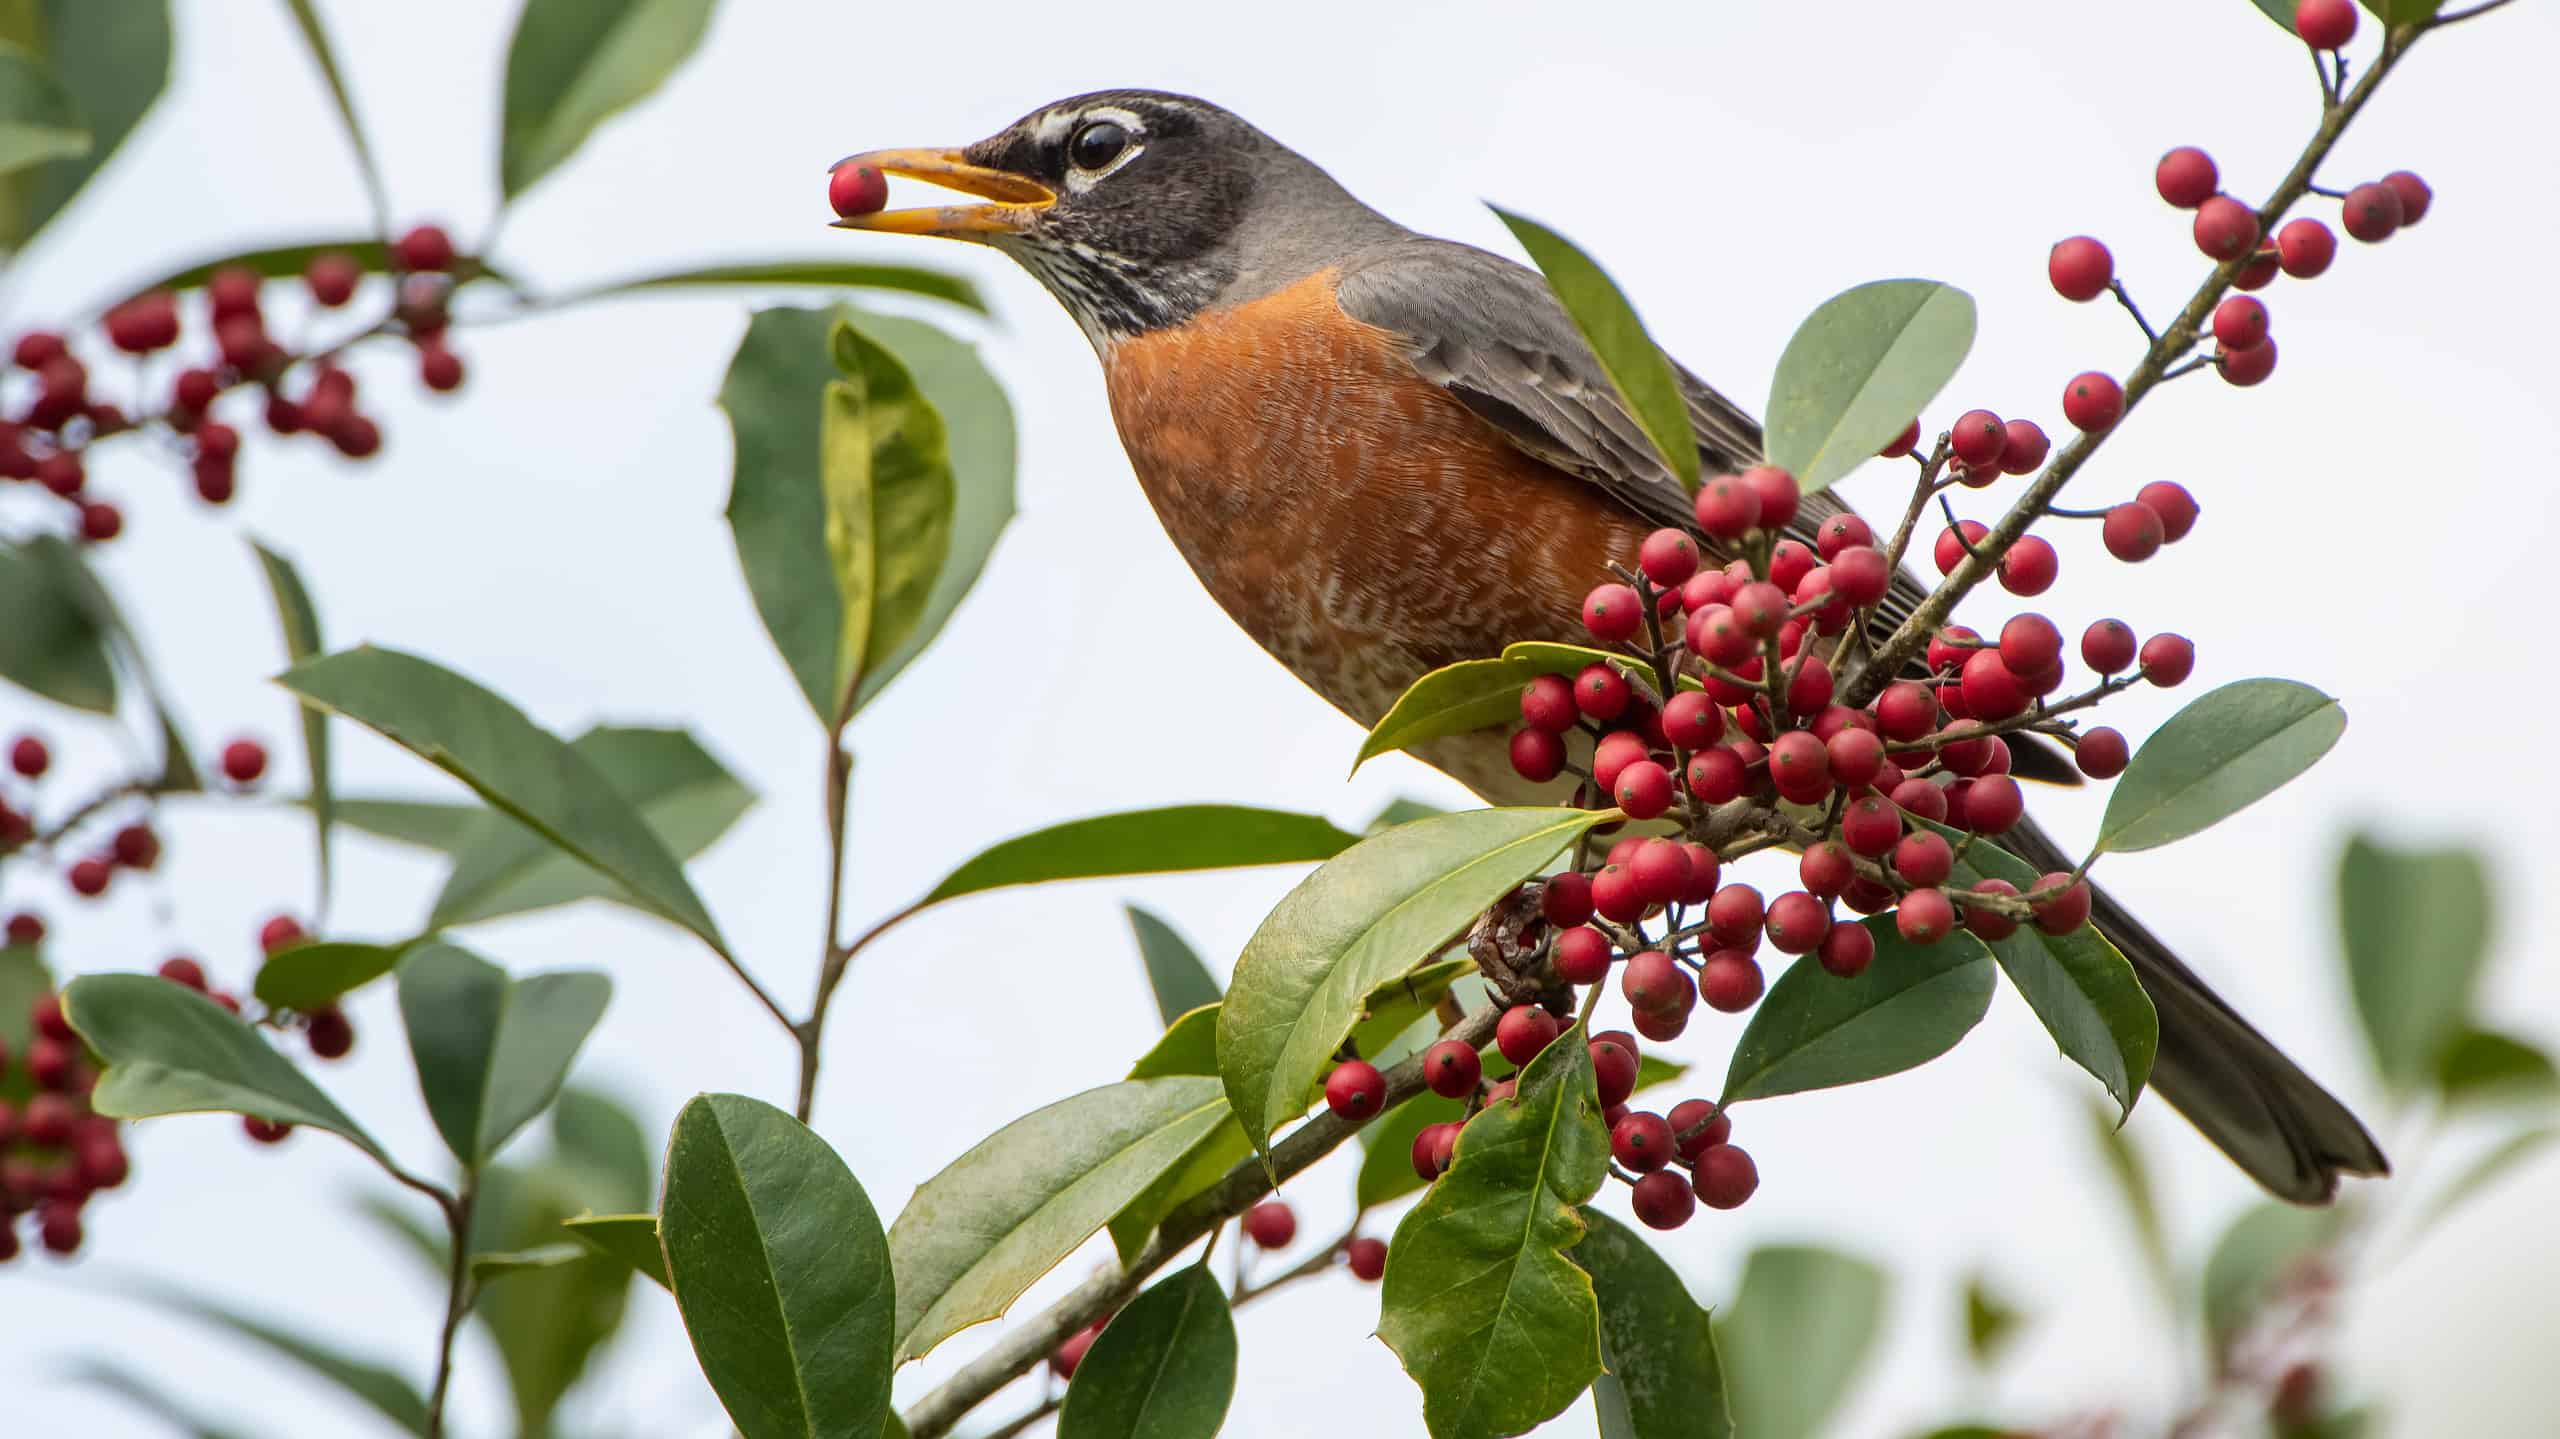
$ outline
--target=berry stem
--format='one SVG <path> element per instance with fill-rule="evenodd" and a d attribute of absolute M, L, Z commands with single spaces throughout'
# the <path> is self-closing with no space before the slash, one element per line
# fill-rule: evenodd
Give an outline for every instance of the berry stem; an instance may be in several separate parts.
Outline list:
<path fill-rule="evenodd" d="M 2155 347 L 2159 344 L 2160 336 L 2144 315 L 2130 295 L 2128 288 L 2120 278 L 2110 280 L 2109 289 L 2120 304 L 2140 329 L 2149 343 Z"/>

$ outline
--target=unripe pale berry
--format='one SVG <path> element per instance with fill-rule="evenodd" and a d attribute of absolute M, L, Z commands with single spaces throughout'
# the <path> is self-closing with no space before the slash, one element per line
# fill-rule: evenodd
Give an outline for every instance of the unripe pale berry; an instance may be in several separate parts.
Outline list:
<path fill-rule="evenodd" d="M 2057 243 L 2049 254 L 2048 267 L 2049 279 L 2057 293 L 2070 301 L 2085 302 L 2105 292 L 2113 278 L 2112 257 L 2106 246 L 2094 238 L 2079 235 Z"/>
<path fill-rule="evenodd" d="M 1383 1075 L 1372 1064 L 1356 1059 L 1337 1064 L 1326 1079 L 1324 1089 L 1327 1105 L 1337 1116 L 1356 1121 L 1363 1121 L 1377 1113 L 1386 1099 L 1386 1085 Z"/>
<path fill-rule="evenodd" d="M 2121 774 L 2129 762 L 2128 742 L 2121 732 L 2111 727 L 2100 726 L 2088 729 L 2081 734 L 2074 750 L 2075 763 L 2082 773 L 2093 779 L 2106 780 Z"/>
<path fill-rule="evenodd" d="M 2218 170 L 2209 155 L 2196 147 L 2178 147 L 2163 156 L 2155 170 L 2155 184 L 2162 199 L 2176 208 L 2195 209 L 2216 194 L 2219 183 Z"/>
<path fill-rule="evenodd" d="M 2090 371 L 2075 377 L 2066 387 L 2063 402 L 2064 415 L 2075 427 L 2085 432 L 2101 431 L 2109 428 L 2121 418 L 2123 411 L 2122 389 L 2113 378 L 2101 372 Z"/>

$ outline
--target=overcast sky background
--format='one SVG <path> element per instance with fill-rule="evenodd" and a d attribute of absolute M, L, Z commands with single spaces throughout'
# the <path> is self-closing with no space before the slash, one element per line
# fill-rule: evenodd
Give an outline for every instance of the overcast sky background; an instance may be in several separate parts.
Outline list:
<path fill-rule="evenodd" d="M 545 289 L 692 262 L 811 256 L 936 262 L 972 273 L 998 308 L 974 333 L 1020 409 L 1022 513 L 941 643 L 859 721 L 850 916 L 884 914 L 994 838 L 1096 811 L 1205 799 L 1313 808 L 1353 826 L 1398 794 L 1457 804 L 1460 791 L 1401 757 L 1341 780 L 1358 733 L 1230 627 L 1184 570 L 1130 479 L 1086 342 L 1034 283 L 991 254 L 826 230 L 823 167 L 849 150 L 971 141 L 1052 97 L 1112 85 L 1175 87 L 1230 104 L 1408 224 L 1511 252 L 1484 198 L 1551 221 L 1602 257 L 1670 349 L 1755 410 L 1793 325 L 1825 295 L 1885 275 L 1944 278 L 1980 300 L 1982 340 L 1947 401 L 2057 423 L 2064 378 L 2133 364 L 2139 339 L 2118 312 L 2054 299 L 2042 263 L 2055 238 L 2096 232 L 2155 316 L 2173 310 L 2200 273 L 2185 221 L 2151 196 L 2151 161 L 2174 143 L 2207 144 L 2244 195 L 2272 183 L 2317 118 L 2301 48 L 2235 0 L 2143 6 L 1914 5 L 824 5 L 737 1 L 690 65 L 515 207 L 498 253 Z M 2198 640 L 2195 690 L 2277 672 L 2340 694 L 2353 724 L 2317 775 L 2189 844 L 2106 862 L 2111 882 L 2235 1002 L 2373 1118 L 2398 1158 L 2333 967 L 2330 874 L 2343 827 L 2492 842 L 2507 904 L 2491 1001 L 2511 1027 L 2555 1038 L 2554 940 L 2521 913 L 2560 836 L 2544 755 L 2553 496 L 2555 291 L 2535 274 L 2560 217 L 2549 161 L 2552 7 L 2526 4 L 2422 47 L 2338 152 L 2333 184 L 2416 167 L 2438 195 L 2423 227 L 2268 294 L 2283 364 L 2254 392 L 2198 378 L 2161 394 L 2073 490 L 2087 504 L 2179 478 L 2204 504 L 2196 535 L 2137 571 L 2105 562 L 2093 531 L 2063 535 L 2064 579 L 2041 605 L 2069 630 L 2108 612 Z M 272 618 L 244 534 L 298 558 L 333 643 L 407 646 L 481 679 L 563 733 L 603 720 L 687 725 L 764 798 L 694 873 L 737 948 L 797 1008 L 812 982 L 822 890 L 819 737 L 756 621 L 722 520 L 730 439 L 712 397 L 750 301 L 726 294 L 627 302 L 458 337 L 472 377 L 457 401 L 425 402 L 396 349 L 357 364 L 390 441 L 365 468 L 252 434 L 233 507 L 203 511 L 176 470 L 128 446 L 92 469 L 129 524 L 103 558 L 203 745 L 250 730 L 299 768 Z M 2172 1349 L 2083 1131 L 2090 1086 L 2009 993 L 1957 1053 L 1896 1081 L 1754 1107 L 1741 1122 L 1764 1179 L 1756 1201 L 1660 1241 L 1704 1301 L 1721 1303 L 1753 1242 L 1817 1237 L 1895 1268 L 1895 1338 L 1836 1432 L 1896 1439 L 1983 1397 L 2005 1418 L 2171 1401 L 2193 1361 Z M 0 1404 L 12 1433 L 145 1433 L 133 1412 L 55 1381 L 64 1361 L 95 1351 L 146 1369 L 262 1436 L 371 1433 L 372 1416 L 285 1366 L 116 1297 L 143 1271 L 225 1296 L 426 1377 L 441 1294 L 343 1206 L 383 1183 L 351 1149 L 317 1136 L 254 1151 L 229 1118 L 142 1125 L 133 1186 L 96 1204 L 82 1265 L 0 1272 Z M 1222 970 L 1294 871 L 1018 890 L 937 910 L 869 953 L 840 998 L 816 1119 L 884 1211 L 991 1128 L 1068 1092 L 1117 1078 L 1158 1028 L 1118 906 L 1133 897 L 1168 913 Z M 184 3 L 173 88 L 111 169 L 6 280 L 6 324 L 57 321 L 176 261 L 364 228 L 357 172 L 280 4 Z M 2400 1434 L 2544 1434 L 2560 1163 L 2546 1157 L 2359 1290 L 2348 1335 L 2357 1383 L 2392 1405 Z M 705 952 L 667 926 L 587 905 L 473 930 L 467 942 L 518 969 L 601 967 L 618 989 L 580 1073 L 630 1099 L 657 1133 L 697 1089 L 789 1096 L 789 1047 Z M 499 82 L 513 4 L 399 8 L 324 2 L 401 219 L 440 218 L 469 246 L 492 216 Z M 176 815 L 162 877 L 90 908 L 19 872 L 0 902 L 44 908 L 76 967 L 143 969 L 183 947 L 244 988 L 260 919 L 311 904 L 306 826 L 288 814 L 200 806 Z M 1419 1433 L 1418 1396 L 1371 1330 L 1377 1295 L 1342 1278 L 1252 1308 L 1230 1434 Z M 669 1303 L 646 1291 L 581 1417 L 627 1435 L 723 1433 Z M 410 1164 L 438 1162 L 386 986 L 357 1004 L 358 1055 L 320 1077 Z M 2185 1124 L 2154 1102 L 2132 1120 L 2193 1254 L 2252 1192 Z M 404 850 L 346 841 L 338 929 L 389 938 L 422 917 L 438 874 Z M 1965 1377 L 1953 1283 L 1980 1266 L 2035 1314 L 2022 1349 L 1994 1385 Z M 427 766 L 341 725 L 342 790 L 446 793 Z M 496 1355 L 475 1335 L 460 1358 L 457 1433 L 500 1433 L 506 1404 Z M 73 767 L 102 775 L 116 754 L 99 734 L 8 692 L 0 731 L 40 722 Z M 1292 1183 L 1308 1237 L 1335 1233 L 1348 1209 L 1349 1163 Z M 2109 710 L 2137 738 L 2187 696 L 2137 690 Z M 1701 1021 L 1676 1048 L 1715 1075 L 1737 1024 Z M 909 1400 L 996 1331 L 987 1328 L 901 1376 Z M 2097 798 L 2039 801 L 2066 837 L 2092 833 Z M 1899 503 L 1900 470 L 1847 482 L 1871 509 Z M 2481 1136 L 2464 1132 L 2428 1160 L 2435 1178 Z"/>

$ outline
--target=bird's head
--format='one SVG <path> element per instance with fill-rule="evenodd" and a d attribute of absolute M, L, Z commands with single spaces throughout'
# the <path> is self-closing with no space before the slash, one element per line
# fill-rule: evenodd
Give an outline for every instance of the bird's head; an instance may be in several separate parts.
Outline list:
<path fill-rule="evenodd" d="M 849 157 L 843 164 L 868 163 L 887 175 L 923 180 L 977 197 L 987 203 L 884 210 L 839 219 L 838 227 L 866 232 L 931 236 L 989 244 L 1017 260 L 1054 293 L 1100 348 L 1120 338 L 1175 324 L 1247 287 L 1260 293 L 1300 277 L 1325 263 L 1310 235 L 1341 233 L 1323 221 L 1336 208 L 1349 212 L 1352 225 L 1385 224 L 1310 163 L 1223 108 L 1190 97 L 1155 91 L 1117 90 L 1082 95 L 1041 107 L 987 138 L 958 149 L 889 149 Z"/>

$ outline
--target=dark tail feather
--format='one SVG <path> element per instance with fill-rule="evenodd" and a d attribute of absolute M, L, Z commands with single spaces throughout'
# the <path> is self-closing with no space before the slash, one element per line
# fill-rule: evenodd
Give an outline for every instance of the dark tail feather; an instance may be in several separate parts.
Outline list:
<path fill-rule="evenodd" d="M 2322 1204 L 2334 1199 L 2341 1174 L 2388 1174 L 2388 1161 L 2354 1115 L 2214 993 L 2156 937 L 2100 889 L 2095 890 L 2094 925 L 2129 959 L 2158 1014 L 2159 1045 L 2150 1085 L 2255 1181 L 2277 1197 L 2299 1204 Z M 2042 872 L 2071 869 L 2072 863 L 2031 818 L 2001 837 L 1999 842 Z"/>

